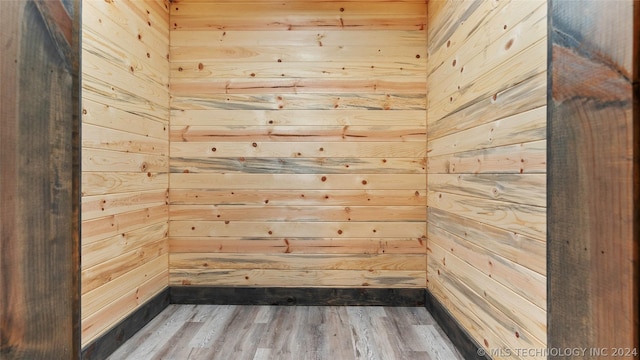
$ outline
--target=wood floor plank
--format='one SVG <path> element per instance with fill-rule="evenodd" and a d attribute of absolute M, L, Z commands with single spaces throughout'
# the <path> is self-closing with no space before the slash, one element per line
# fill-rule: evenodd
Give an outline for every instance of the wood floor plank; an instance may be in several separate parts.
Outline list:
<path fill-rule="evenodd" d="M 447 360 L 456 358 L 455 350 L 442 341 L 442 335 L 438 331 L 434 325 L 415 325 L 416 329 L 423 337 L 427 343 L 428 347 L 427 351 L 430 357 L 435 360 Z"/>
<path fill-rule="evenodd" d="M 387 336 L 379 336 L 379 331 L 373 323 L 373 318 L 382 316 L 379 312 L 380 307 L 374 307 L 368 308 L 351 306 L 347 308 L 349 319 L 352 331 L 354 335 L 354 341 L 356 349 L 356 358 L 373 359 L 378 359 L 383 360 L 396 358 L 393 352 Z"/>
<path fill-rule="evenodd" d="M 427 352 L 428 345 L 415 329 L 415 324 L 408 323 L 405 318 L 397 315 L 403 315 L 400 313 L 389 312 L 389 316 L 380 319 L 380 325 L 385 332 L 398 334 L 398 336 L 390 337 L 390 341 L 393 340 L 397 342 L 392 344 L 394 348 L 398 348 L 403 350 L 403 353 L 408 351 L 413 352 L 420 353 L 422 357 L 420 358 L 428 358 Z M 403 354 L 401 358 L 406 358 Z"/>
<path fill-rule="evenodd" d="M 323 360 L 380 359 L 461 360 L 461 357 L 425 308 L 418 307 L 334 306 L 247 306 L 225 305 L 171 305 L 107 359 L 113 360 L 178 359 L 205 360 L 214 359 L 281 360 Z"/>
<path fill-rule="evenodd" d="M 264 331 L 264 324 L 254 324 L 253 321 L 258 312 L 258 307 L 249 307 L 245 308 L 239 307 L 233 307 L 233 312 L 231 317 L 223 323 L 215 324 L 222 328 L 220 336 L 208 347 L 198 349 L 190 353 L 190 359 L 252 359 L 258 346 L 254 338 L 257 333 Z"/>
<path fill-rule="evenodd" d="M 199 333 L 194 336 L 190 343 L 191 349 L 209 348 L 212 346 L 225 330 L 223 324 L 228 323 L 234 314 L 235 306 L 225 305 L 198 305 L 198 308 L 204 308 L 201 312 L 205 318 L 201 320 L 205 323 Z M 192 355 L 190 354 L 189 359 L 197 359 L 197 354 Z"/>
<path fill-rule="evenodd" d="M 164 344 L 160 350 L 152 357 L 153 360 L 172 359 L 182 359 L 187 358 L 192 349 L 189 345 L 189 342 L 201 328 L 203 324 L 202 322 L 187 321 L 183 325 L 168 342 Z"/>
<path fill-rule="evenodd" d="M 262 348 L 258 348 L 254 356 L 253 360 L 267 360 L 271 358 L 271 349 Z"/>
<path fill-rule="evenodd" d="M 192 315 L 194 310 L 195 306 L 191 305 L 170 305 L 162 313 L 155 318 L 133 337 L 122 345 L 108 360 L 129 359 L 151 359 L 153 355 L 165 344 L 170 341 L 171 338 Z"/>
<path fill-rule="evenodd" d="M 326 359 L 349 359 L 353 357 L 354 351 L 354 346 L 352 340 L 352 335 L 348 323 L 348 314 L 345 307 L 336 307 L 325 307 L 326 319 L 324 331 L 326 336 L 330 339 L 331 346 L 330 347 Z"/>
<path fill-rule="evenodd" d="M 259 342 L 258 347 L 260 349 L 269 349 L 268 353 L 272 354 L 277 346 L 277 341 L 284 338 L 282 335 L 284 332 L 285 321 L 288 319 L 293 307 L 266 306 L 259 306 L 268 309 L 269 319 L 267 320 L 270 325 L 265 332 Z"/>

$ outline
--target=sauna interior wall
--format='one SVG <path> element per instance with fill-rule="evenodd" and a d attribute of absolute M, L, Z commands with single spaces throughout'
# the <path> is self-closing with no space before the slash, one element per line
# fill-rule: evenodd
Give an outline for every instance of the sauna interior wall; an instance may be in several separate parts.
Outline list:
<path fill-rule="evenodd" d="M 181 0 L 172 2 L 83 2 L 83 55 L 82 312 L 83 346 L 166 287 L 195 285 L 240 286 L 422 287 L 427 286 L 479 343 L 489 348 L 543 348 L 546 341 L 545 207 L 546 3 L 538 1 L 514 2 L 371 1 L 215 2 Z"/>
<path fill-rule="evenodd" d="M 489 349 L 544 349 L 546 342 L 546 135 L 547 5 L 545 1 L 456 2 L 430 1 L 428 5 L 428 84 L 428 287 L 479 344 Z"/>
<path fill-rule="evenodd" d="M 426 7 L 425 1 L 195 1 L 181 0 L 171 3 L 170 28 L 171 119 L 170 138 L 170 286 L 426 287 Z"/>
<path fill-rule="evenodd" d="M 169 104 L 168 85 L 168 1 L 84 1 L 82 5 L 82 210 L 81 265 L 82 342 L 83 346 L 115 324 L 168 285 L 168 134 Z"/>

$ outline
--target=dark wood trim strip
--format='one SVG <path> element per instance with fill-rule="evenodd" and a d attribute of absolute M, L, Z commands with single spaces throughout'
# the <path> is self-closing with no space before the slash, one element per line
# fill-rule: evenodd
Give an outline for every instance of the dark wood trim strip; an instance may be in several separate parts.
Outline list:
<path fill-rule="evenodd" d="M 0 183 L 0 298 L 0 359 L 60 359 L 77 360 L 80 355 L 80 322 L 79 290 L 80 258 L 79 244 L 80 168 L 75 166 L 81 149 L 73 136 L 80 132 L 79 84 L 78 80 L 80 48 L 79 38 L 80 4 L 79 0 L 25 1 L 0 1 L 0 40 L 2 55 L 0 59 L 0 160 L 2 176 Z"/>
<path fill-rule="evenodd" d="M 604 349 L 610 356 L 614 349 L 629 349 L 632 353 L 640 348 L 639 266 L 640 260 L 638 226 L 639 215 L 638 154 L 638 43 L 640 23 L 640 2 L 632 0 L 612 1 L 589 0 L 579 1 L 549 0 L 548 136 L 547 219 L 548 269 L 547 346 L 551 349 Z M 584 359 L 595 359 L 601 357 L 590 353 Z"/>
<path fill-rule="evenodd" d="M 428 290 L 408 288 L 395 289 L 351 288 L 267 288 L 245 287 L 170 287 L 157 295 L 105 334 L 88 345 L 82 351 L 82 360 L 101 360 L 106 358 L 162 311 L 170 304 L 200 304 L 245 305 L 314 306 L 424 306 L 431 314 L 465 359 L 482 360 L 490 360 L 490 357 L 477 355 L 480 347 L 458 323 L 446 309 Z"/>
<path fill-rule="evenodd" d="M 449 338 L 464 359 L 473 360 L 486 360 L 491 359 L 487 354 L 480 351 L 481 347 L 460 325 L 444 306 L 433 296 L 429 290 L 425 290 L 425 307 L 430 313 Z M 483 357 L 478 353 L 483 353 Z"/>
<path fill-rule="evenodd" d="M 424 289 L 403 288 L 399 289 L 353 288 L 295 288 L 273 287 L 203 287 L 182 286 L 178 287 L 171 287 L 171 304 L 221 304 L 244 305 L 292 305 L 315 306 L 424 306 Z"/>
<path fill-rule="evenodd" d="M 123 320 L 109 331 L 82 349 L 81 359 L 88 360 L 101 360 L 106 358 L 110 355 L 120 346 L 129 339 L 170 304 L 169 288 L 167 288 L 147 302 L 139 307 L 137 310 Z"/>

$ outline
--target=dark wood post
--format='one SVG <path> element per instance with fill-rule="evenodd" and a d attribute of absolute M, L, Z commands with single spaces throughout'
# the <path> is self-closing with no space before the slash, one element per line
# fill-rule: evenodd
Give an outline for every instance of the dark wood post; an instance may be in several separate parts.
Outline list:
<path fill-rule="evenodd" d="M 552 358 L 618 358 L 639 359 L 638 293 L 640 285 L 638 270 L 640 189 L 639 176 L 639 159 L 640 121 L 638 83 L 640 2 L 631 0 L 612 1 L 592 0 L 579 1 L 550 0 L 549 15 L 550 20 L 548 138 L 548 343 Z M 585 349 L 585 356 L 553 356 L 566 348 Z"/>
<path fill-rule="evenodd" d="M 1 55 L 0 106 L 0 218 L 1 222 L 0 255 L 0 359 L 78 359 L 80 351 L 79 272 L 79 38 L 80 7 L 78 0 L 26 1 L 0 1 L 0 49 Z"/>

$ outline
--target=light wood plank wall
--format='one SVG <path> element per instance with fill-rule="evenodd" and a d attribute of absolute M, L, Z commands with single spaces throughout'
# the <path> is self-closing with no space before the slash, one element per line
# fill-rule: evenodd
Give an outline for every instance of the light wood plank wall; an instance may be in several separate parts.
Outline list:
<path fill-rule="evenodd" d="M 426 287 L 426 1 L 176 1 L 172 2 L 170 21 L 171 126 L 170 140 L 170 285 L 179 286 Z"/>
<path fill-rule="evenodd" d="M 494 358 L 518 358 L 515 349 L 545 349 L 547 336 L 546 315 L 546 135 L 547 3 L 539 0 L 513 1 L 430 1 L 428 5 L 428 119 L 428 287 L 478 343 L 488 349 L 507 349 L 512 352 L 493 353 Z M 527 354 L 527 359 L 544 357 L 541 351 Z"/>
<path fill-rule="evenodd" d="M 82 22 L 82 244 L 81 302 L 82 306 L 82 346 L 103 333 L 156 294 L 168 286 L 168 129 L 169 112 L 168 75 L 169 3 L 162 1 L 83 1 Z"/>

